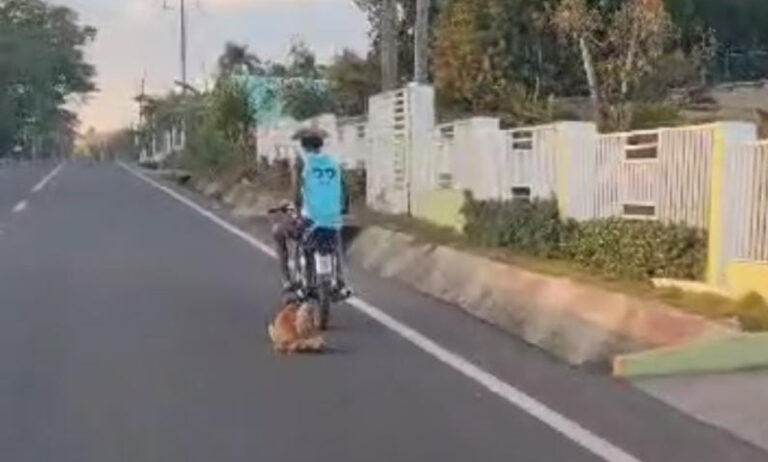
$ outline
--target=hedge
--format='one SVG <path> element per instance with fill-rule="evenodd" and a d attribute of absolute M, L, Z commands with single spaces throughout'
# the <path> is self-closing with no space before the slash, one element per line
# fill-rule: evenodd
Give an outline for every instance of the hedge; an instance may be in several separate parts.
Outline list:
<path fill-rule="evenodd" d="M 613 277 L 644 280 L 657 277 L 699 279 L 704 275 L 706 260 L 707 237 L 704 231 L 686 226 L 652 221 L 629 220 L 617 218 L 592 220 L 581 222 L 565 220 L 560 216 L 557 201 L 553 199 L 516 200 L 508 201 L 476 201 L 469 195 L 462 211 L 466 220 L 465 233 L 469 240 L 476 244 L 489 247 L 500 247 L 539 257 L 570 260 L 585 268 Z"/>

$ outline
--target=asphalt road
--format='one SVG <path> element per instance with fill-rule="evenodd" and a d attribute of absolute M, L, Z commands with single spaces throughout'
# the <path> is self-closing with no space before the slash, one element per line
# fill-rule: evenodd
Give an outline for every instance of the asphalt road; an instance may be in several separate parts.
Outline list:
<path fill-rule="evenodd" d="M 712 462 L 768 460 L 768 454 L 719 430 L 700 423 L 598 372 L 567 368 L 549 356 L 468 317 L 455 308 L 353 268 L 355 283 L 365 301 L 529 397 L 581 429 L 567 437 L 545 422 L 422 349 L 398 332 L 347 306 L 338 308 L 330 338 L 335 351 L 327 355 L 286 358 L 272 354 L 262 325 L 278 301 L 276 263 L 245 241 L 171 196 L 114 165 L 90 167 L 71 161 L 37 193 L 30 192 L 57 164 L 29 164 L 17 172 L 0 171 L 0 459 L 4 462 L 73 462 L 388 461 L 600 461 L 594 447 L 609 443 L 637 461 Z M 22 200 L 27 207 L 13 211 Z"/>

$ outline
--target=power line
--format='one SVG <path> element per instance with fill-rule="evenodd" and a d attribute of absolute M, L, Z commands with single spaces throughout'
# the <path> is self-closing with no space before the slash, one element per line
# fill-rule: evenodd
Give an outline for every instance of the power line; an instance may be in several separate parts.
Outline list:
<path fill-rule="evenodd" d="M 184 0 L 179 0 L 179 11 L 180 15 L 179 19 L 180 25 L 180 57 L 181 73 L 182 91 L 187 92 L 187 41 L 188 43 L 187 28 L 186 1 Z M 172 10 L 173 8 L 168 6 L 167 0 L 163 0 L 163 10 Z"/>

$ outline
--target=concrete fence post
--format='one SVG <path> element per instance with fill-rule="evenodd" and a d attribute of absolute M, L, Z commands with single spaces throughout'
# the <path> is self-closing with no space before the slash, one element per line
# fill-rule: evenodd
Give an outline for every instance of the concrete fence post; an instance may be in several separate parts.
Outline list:
<path fill-rule="evenodd" d="M 735 185 L 733 183 L 739 178 L 728 178 L 727 171 L 727 163 L 730 157 L 736 155 L 739 150 L 748 143 L 756 141 L 757 137 L 757 130 L 754 124 L 738 122 L 722 122 L 717 125 L 711 171 L 709 234 L 707 270 L 707 282 L 718 287 L 726 287 L 725 266 L 732 257 L 730 248 L 728 244 L 733 225 L 728 218 L 728 208 L 740 206 L 730 202 L 731 191 Z"/>

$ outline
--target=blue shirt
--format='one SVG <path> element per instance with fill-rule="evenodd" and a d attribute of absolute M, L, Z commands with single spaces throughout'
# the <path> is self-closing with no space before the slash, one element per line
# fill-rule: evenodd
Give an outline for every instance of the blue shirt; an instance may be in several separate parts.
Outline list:
<path fill-rule="evenodd" d="M 315 226 L 323 228 L 341 229 L 343 223 L 342 202 L 343 204 L 342 175 L 341 168 L 334 158 L 324 153 L 313 153 L 305 156 L 302 174 L 302 191 L 303 215 L 313 221 Z"/>

